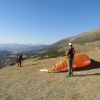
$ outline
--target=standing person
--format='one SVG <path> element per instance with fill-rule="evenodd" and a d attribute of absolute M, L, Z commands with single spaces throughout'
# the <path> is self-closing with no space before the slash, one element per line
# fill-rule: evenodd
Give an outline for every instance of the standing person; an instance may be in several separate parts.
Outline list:
<path fill-rule="evenodd" d="M 73 68 L 72 64 L 75 52 L 74 47 L 73 49 L 72 43 L 70 43 L 68 44 L 69 48 L 67 52 L 66 51 L 67 58 L 68 70 L 68 76 L 71 76 L 69 77 L 73 76 Z"/>
<path fill-rule="evenodd" d="M 22 55 L 22 53 L 19 53 L 21 54 L 17 56 L 17 59 L 18 67 L 22 67 L 21 64 L 21 60 L 23 60 Z"/>

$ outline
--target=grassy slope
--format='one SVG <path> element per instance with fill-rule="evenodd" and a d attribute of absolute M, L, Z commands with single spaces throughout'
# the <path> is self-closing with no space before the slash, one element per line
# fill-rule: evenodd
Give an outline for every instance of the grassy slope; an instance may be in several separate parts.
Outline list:
<path fill-rule="evenodd" d="M 50 49 L 58 47 L 66 46 L 69 42 L 71 42 L 75 44 L 80 43 L 88 43 L 86 42 L 90 43 L 89 42 L 99 41 L 100 39 L 100 28 L 99 28 L 97 29 L 96 29 L 92 31 L 83 33 L 76 36 L 74 36 L 67 38 L 61 40 L 56 42 L 56 43 L 50 45 L 46 47 L 46 49 Z M 68 33 L 67 32 L 67 34 L 68 34 Z"/>
<path fill-rule="evenodd" d="M 40 72 L 39 70 L 42 68 L 49 67 L 49 68 L 51 67 L 63 58 L 60 58 L 62 57 L 49 59 L 35 61 L 34 59 L 31 59 L 23 61 L 23 67 L 19 68 L 18 69 L 17 65 L 14 66 L 1 69 L 0 70 L 0 100 L 100 100 L 100 69 L 98 65 L 100 65 L 100 55 L 99 57 L 100 53 L 98 52 L 96 53 L 88 53 L 88 55 L 93 59 L 97 61 L 93 62 L 90 68 L 94 68 L 95 69 L 87 70 L 75 71 L 74 73 L 74 77 L 69 78 L 65 76 L 68 74 L 66 73 L 50 73 Z"/>
<path fill-rule="evenodd" d="M 76 53 L 80 53 L 89 52 L 92 50 L 96 51 L 99 50 L 100 52 L 100 41 L 96 41 L 96 42 L 87 43 L 81 44 L 75 44 L 74 46 Z M 48 51 L 43 53 L 40 55 L 39 54 L 39 59 L 44 59 L 51 58 L 54 57 L 52 58 L 56 57 L 55 58 L 60 56 L 64 56 L 67 54 L 65 53 L 68 49 L 68 47 L 67 46 L 63 46 L 65 47 L 58 48 L 51 50 Z"/>

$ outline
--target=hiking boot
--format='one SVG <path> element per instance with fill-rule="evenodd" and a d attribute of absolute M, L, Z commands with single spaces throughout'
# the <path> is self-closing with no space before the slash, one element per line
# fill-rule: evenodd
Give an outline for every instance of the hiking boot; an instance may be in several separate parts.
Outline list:
<path fill-rule="evenodd" d="M 69 76 L 72 77 L 74 75 L 72 74 Z"/>
<path fill-rule="evenodd" d="M 67 74 L 67 77 L 71 77 L 70 73 L 68 76 Z"/>
<path fill-rule="evenodd" d="M 71 73 L 71 76 L 73 76 L 73 73 Z"/>

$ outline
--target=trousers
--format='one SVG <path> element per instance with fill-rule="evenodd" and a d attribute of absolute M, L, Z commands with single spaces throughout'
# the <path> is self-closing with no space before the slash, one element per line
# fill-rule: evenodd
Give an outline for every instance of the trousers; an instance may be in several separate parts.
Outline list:
<path fill-rule="evenodd" d="M 18 67 L 21 67 L 21 61 L 18 61 Z"/>
<path fill-rule="evenodd" d="M 68 74 L 69 76 L 73 75 L 73 65 L 72 67 L 73 58 L 69 58 L 71 57 L 67 58 L 68 70 Z"/>

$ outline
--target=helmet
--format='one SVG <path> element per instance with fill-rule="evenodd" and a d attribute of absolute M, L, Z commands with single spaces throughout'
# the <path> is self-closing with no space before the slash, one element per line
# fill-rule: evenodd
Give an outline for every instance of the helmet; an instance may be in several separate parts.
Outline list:
<path fill-rule="evenodd" d="M 72 43 L 68 43 L 69 46 L 73 44 Z"/>

